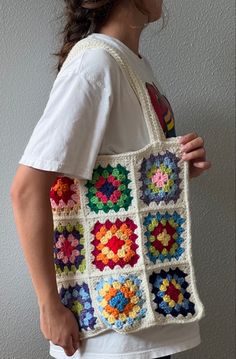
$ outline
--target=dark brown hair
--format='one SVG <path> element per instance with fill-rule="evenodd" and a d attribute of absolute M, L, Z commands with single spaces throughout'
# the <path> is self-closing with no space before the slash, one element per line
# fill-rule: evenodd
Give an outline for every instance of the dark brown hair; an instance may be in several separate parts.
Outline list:
<path fill-rule="evenodd" d="M 61 48 L 58 52 L 51 54 L 59 57 L 58 63 L 56 65 L 56 69 L 58 73 L 69 52 L 75 43 L 82 39 L 86 37 L 90 34 L 94 32 L 99 32 L 99 28 L 103 25 L 111 12 L 113 7 L 121 1 L 119 0 L 64 0 L 65 6 L 63 13 L 59 18 L 63 17 L 67 21 L 63 29 L 59 34 L 63 36 L 63 44 Z M 139 9 L 139 10 L 145 13 L 145 10 L 141 9 L 138 3 L 137 4 L 135 0 L 135 4 Z"/>

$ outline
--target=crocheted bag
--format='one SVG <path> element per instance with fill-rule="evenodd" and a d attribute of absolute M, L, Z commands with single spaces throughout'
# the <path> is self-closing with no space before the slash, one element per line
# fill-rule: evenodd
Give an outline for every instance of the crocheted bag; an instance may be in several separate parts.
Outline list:
<path fill-rule="evenodd" d="M 166 138 L 152 106 L 145 85 L 120 52 L 102 40 L 86 38 L 74 44 L 63 66 L 67 65 L 69 61 L 81 51 L 88 48 L 102 47 L 115 59 L 138 97 L 150 137 L 150 143 L 141 149 L 120 154 L 98 155 L 95 164 L 91 180 L 83 180 L 72 177 L 58 177 L 51 187 L 50 194 L 54 227 L 54 262 L 59 296 L 62 303 L 72 311 L 77 319 L 82 339 L 96 335 L 101 332 L 111 329 L 124 334 L 137 331 L 151 326 L 175 323 L 187 323 L 199 320 L 205 316 L 205 310 L 197 291 L 191 251 L 191 222 L 189 204 L 189 169 L 187 161 L 181 161 L 179 137 Z"/>

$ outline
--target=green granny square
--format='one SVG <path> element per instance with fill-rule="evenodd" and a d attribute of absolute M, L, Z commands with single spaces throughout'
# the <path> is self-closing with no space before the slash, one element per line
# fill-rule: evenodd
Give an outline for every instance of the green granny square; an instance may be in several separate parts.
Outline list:
<path fill-rule="evenodd" d="M 119 164 L 114 167 L 108 164 L 106 167 L 99 166 L 93 170 L 92 179 L 87 181 L 85 185 L 88 190 L 86 194 L 88 201 L 88 205 L 91 211 L 98 213 L 100 210 L 107 213 L 111 210 L 118 212 L 121 208 L 127 210 L 131 204 L 133 198 L 130 194 L 131 190 L 128 186 L 131 181 L 128 177 L 130 172 L 129 170 Z"/>

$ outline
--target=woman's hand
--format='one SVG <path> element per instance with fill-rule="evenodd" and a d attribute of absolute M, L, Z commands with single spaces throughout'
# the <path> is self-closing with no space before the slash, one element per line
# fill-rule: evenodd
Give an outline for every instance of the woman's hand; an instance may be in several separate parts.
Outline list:
<path fill-rule="evenodd" d="M 189 176 L 190 178 L 199 176 L 200 175 L 206 170 L 210 168 L 211 167 L 211 163 L 210 161 L 206 161 L 206 153 L 204 147 L 204 140 L 195 133 L 190 133 L 186 135 L 185 135 L 180 138 L 182 156 L 182 160 L 188 160 L 189 162 Z"/>
<path fill-rule="evenodd" d="M 74 315 L 70 309 L 66 307 L 61 303 L 54 304 L 50 303 L 42 308 L 40 308 L 40 328 L 45 338 L 46 339 L 52 341 L 56 345 L 60 346 L 64 349 L 66 356 L 72 356 L 76 351 L 80 345 L 79 332 L 79 327 L 76 319 Z"/>

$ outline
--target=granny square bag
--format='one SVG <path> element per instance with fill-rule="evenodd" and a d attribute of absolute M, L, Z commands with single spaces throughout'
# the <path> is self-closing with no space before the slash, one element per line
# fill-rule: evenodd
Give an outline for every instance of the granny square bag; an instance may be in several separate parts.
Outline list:
<path fill-rule="evenodd" d="M 96 335 L 101 332 L 112 329 L 122 334 L 138 331 L 148 327 L 173 323 L 187 323 L 199 320 L 205 316 L 205 310 L 197 291 L 191 251 L 191 220 L 189 204 L 189 163 L 181 160 L 179 137 L 166 138 L 152 106 L 145 85 L 129 64 L 126 58 L 116 49 L 102 40 L 86 38 L 77 42 L 70 51 L 63 67 L 83 49 L 100 47 L 106 50 L 116 61 L 127 78 L 139 101 L 147 127 L 150 139 L 150 143 L 141 149 L 125 153 L 108 155 L 98 155 L 95 164 L 91 180 L 83 180 L 67 176 L 57 177 L 50 190 L 50 197 L 54 229 L 54 262 L 58 291 L 61 302 L 73 312 L 77 320 L 82 339 Z"/>

